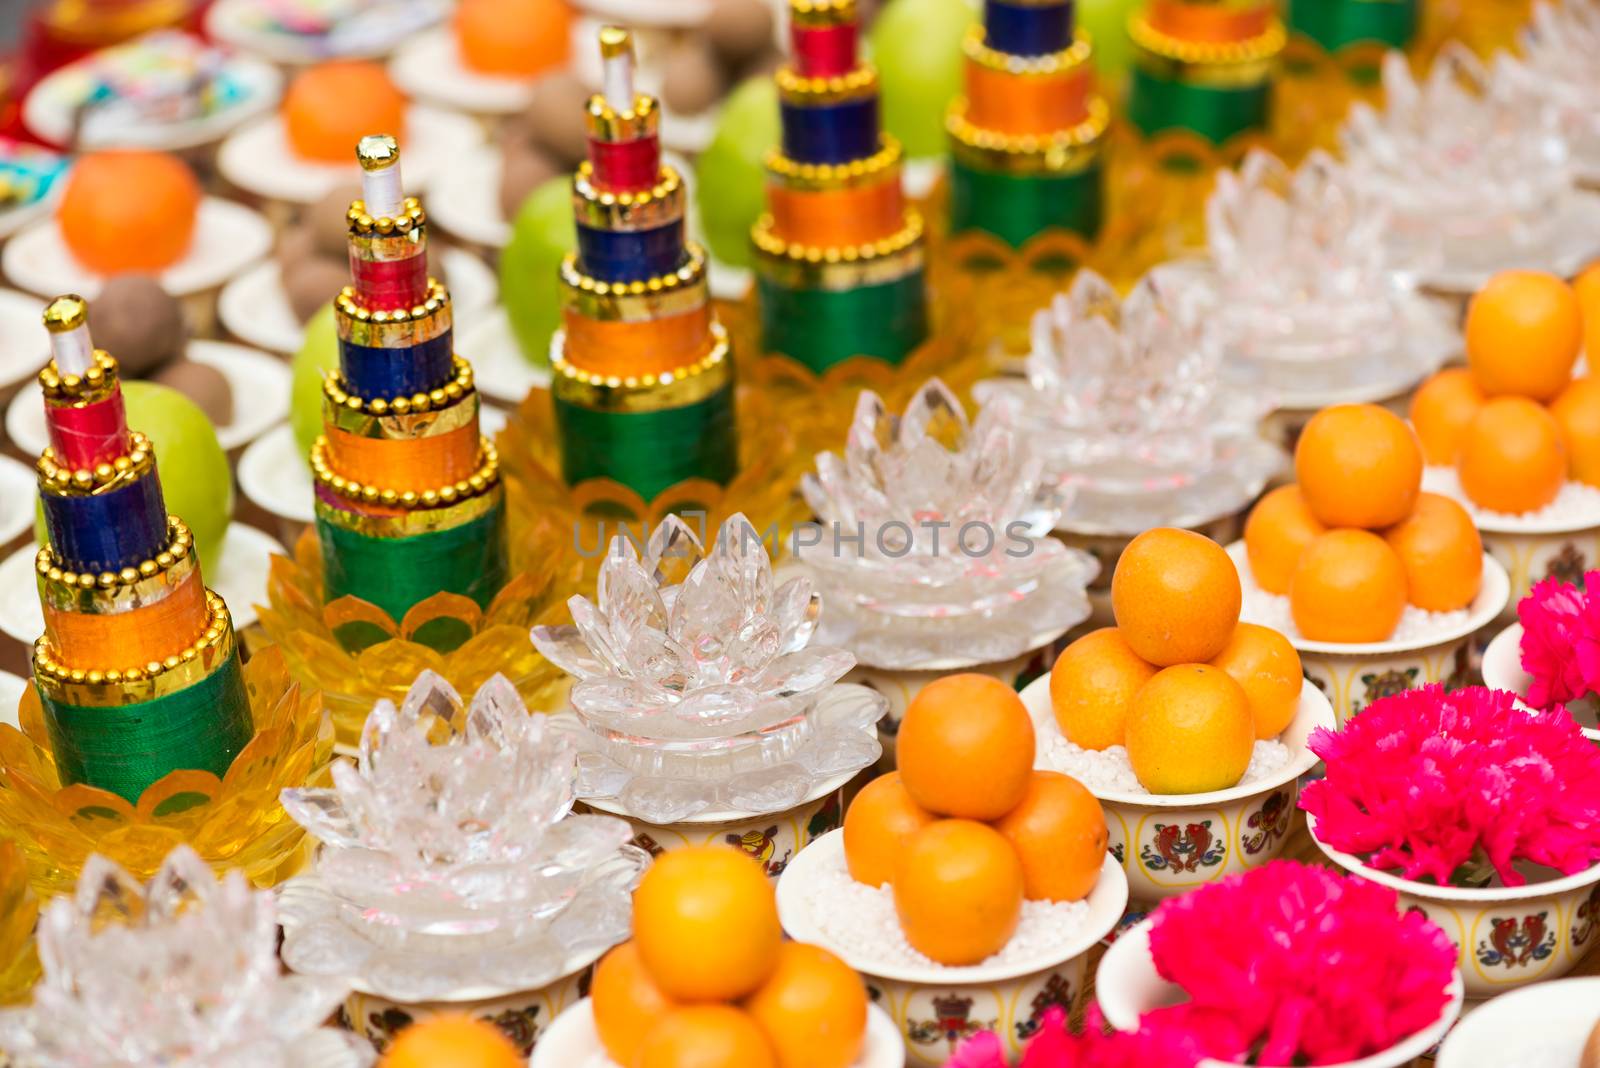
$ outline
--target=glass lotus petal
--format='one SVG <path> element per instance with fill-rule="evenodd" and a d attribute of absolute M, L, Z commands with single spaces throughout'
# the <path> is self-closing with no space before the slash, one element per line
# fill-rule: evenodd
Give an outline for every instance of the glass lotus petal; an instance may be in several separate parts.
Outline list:
<path fill-rule="evenodd" d="M 1495 72 L 1532 104 L 1546 106 L 1554 111 L 1559 128 L 1569 143 L 1574 166 L 1587 185 L 1600 180 L 1600 114 L 1594 103 L 1600 96 L 1600 68 L 1594 60 L 1600 55 L 1600 3 L 1595 0 L 1564 0 L 1560 3 L 1539 2 L 1520 34 L 1520 50 L 1499 52 L 1495 59 Z"/>
<path fill-rule="evenodd" d="M 40 904 L 29 883 L 25 857 L 19 846 L 12 840 L 0 838 L 0 1006 L 26 1001 L 41 971 L 34 941 L 34 931 Z"/>
<path fill-rule="evenodd" d="M 678 516 L 669 516 L 651 533 L 642 555 L 626 535 L 613 538 L 598 577 L 594 602 L 576 595 L 569 603 L 574 625 L 535 627 L 532 640 L 544 656 L 576 677 L 570 697 L 582 725 L 579 793 L 585 800 L 615 798 L 629 813 L 652 822 L 672 822 L 719 805 L 742 811 L 768 812 L 798 804 L 815 786 L 878 759 L 873 725 L 885 709 L 882 700 L 858 687 L 835 685 L 856 663 L 845 649 L 809 644 L 818 624 L 822 601 L 805 575 L 777 583 L 763 537 L 741 513 L 724 522 L 709 552 L 696 532 Z"/>
<path fill-rule="evenodd" d="M 322 844 L 312 875 L 286 888 L 284 961 L 305 974 L 351 974 L 385 995 L 406 1001 L 446 997 L 463 987 L 487 983 L 508 990 L 535 989 L 574 970 L 573 957 L 599 952 L 627 936 L 628 894 L 648 858 L 631 844 L 627 822 L 607 816 L 571 813 L 579 752 L 571 737 L 544 714 L 529 714 L 511 683 L 498 675 L 480 687 L 468 707 L 441 676 L 425 671 L 399 705 L 380 700 L 367 718 L 356 762 L 336 765 L 332 789 L 286 790 L 283 805 Z"/>
<path fill-rule="evenodd" d="M 939 379 L 931 379 L 912 398 L 902 416 L 892 416 L 874 391 L 860 393 L 843 455 L 823 452 L 801 483 L 802 495 L 822 524 L 796 543 L 796 553 L 820 584 L 830 609 L 828 636 L 850 646 L 863 661 L 884 668 L 909 668 L 953 658 L 972 663 L 1009 659 L 1049 641 L 1089 614 L 1084 588 L 1098 570 L 1093 560 L 1050 537 L 1065 504 L 1059 481 L 1046 478 L 1043 459 L 1022 439 L 1009 404 L 988 405 L 970 424 L 958 398 Z"/>
<path fill-rule="evenodd" d="M 186 843 L 217 870 L 237 868 L 256 886 L 276 886 L 303 866 L 308 854 L 304 832 L 285 812 L 279 800 L 280 790 L 327 782 L 335 732 L 317 691 L 291 681 L 282 651 L 269 646 L 246 661 L 242 671 L 254 722 L 254 735 L 221 779 L 208 772 L 180 769 L 148 787 L 135 805 L 108 791 L 61 783 L 36 692 L 29 686 L 18 708 L 21 729 L 0 724 L 0 818 L 26 854 L 34 885 L 43 896 L 71 891 L 90 856 L 100 852 L 142 880 L 154 875 L 171 849 Z"/>
<path fill-rule="evenodd" d="M 1461 292 L 1475 291 L 1494 271 L 1513 268 L 1545 269 L 1570 275 L 1593 251 L 1589 235 L 1596 224 L 1596 198 L 1576 193 L 1567 144 L 1550 109 L 1531 106 L 1505 77 L 1492 75 L 1466 47 L 1454 43 L 1442 49 L 1423 81 L 1416 81 L 1403 54 L 1391 53 L 1383 60 L 1384 110 L 1357 103 L 1340 133 L 1346 167 L 1354 186 L 1390 211 L 1386 243 L 1394 264 L 1432 287 Z"/>
<path fill-rule="evenodd" d="M 1094 271 L 1080 270 L 1068 291 L 1034 316 L 1025 380 L 991 379 L 973 389 L 981 405 L 1010 404 L 1028 441 L 1042 455 L 1049 477 L 1073 496 L 1058 528 L 1086 534 L 1130 534 L 1157 525 L 1197 526 L 1233 512 L 1251 500 L 1286 458 L 1258 435 L 1259 422 L 1275 403 L 1268 392 L 1226 383 L 1221 373 L 1221 349 L 1208 327 L 1213 297 L 1185 268 L 1159 267 L 1143 276 L 1125 299 Z"/>
<path fill-rule="evenodd" d="M 205 861 L 186 845 L 168 855 L 148 885 L 98 854 L 85 865 L 75 893 L 54 899 L 41 913 L 37 936 L 43 971 L 30 1007 L 0 1012 L 0 1046 L 29 1068 L 108 1068 L 162 1065 L 174 1068 L 291 1068 L 308 1063 L 307 1048 L 338 1050 L 334 1064 L 356 1066 L 371 1063 L 371 1048 L 320 1026 L 344 999 L 349 987 L 343 980 L 282 975 L 277 956 L 277 926 L 273 894 L 253 889 L 240 871 L 229 872 L 219 881 Z"/>
<path fill-rule="evenodd" d="M 1318 408 L 1332 395 L 1378 400 L 1400 393 L 1434 370 L 1461 344 L 1444 308 L 1418 296 L 1391 272 L 1383 240 L 1390 220 L 1387 206 L 1357 188 L 1327 154 L 1317 149 L 1294 171 L 1272 154 L 1253 149 L 1238 171 L 1221 170 L 1206 208 L 1209 260 L 1183 264 L 1210 293 L 1210 325 L 1225 355 L 1228 377 L 1244 385 L 1269 389 L 1285 408 Z"/>

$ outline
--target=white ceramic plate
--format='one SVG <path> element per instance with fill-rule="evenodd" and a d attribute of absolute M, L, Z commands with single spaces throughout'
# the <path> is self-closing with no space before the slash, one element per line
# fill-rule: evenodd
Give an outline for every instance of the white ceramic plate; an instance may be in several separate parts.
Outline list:
<path fill-rule="evenodd" d="M 459 156 L 435 174 L 427 190 L 427 210 L 431 221 L 461 240 L 494 249 L 501 249 L 510 241 L 512 225 L 502 214 L 500 203 L 502 152 L 496 144 L 480 144 Z"/>
<path fill-rule="evenodd" d="M 0 389 L 35 375 L 50 358 L 48 338 L 42 324 L 42 314 L 46 302 L 37 296 L 10 289 L 0 289 Z"/>
<path fill-rule="evenodd" d="M 1591 1030 L 1600 1019 L 1600 977 L 1582 977 L 1537 983 L 1494 997 L 1466 1014 L 1444 1041 L 1435 1060 L 1436 1068 L 1576 1068 Z"/>
<path fill-rule="evenodd" d="M 396 21 L 392 32 L 364 42 L 361 46 L 336 48 L 327 36 L 306 36 L 261 27 L 258 0 L 217 0 L 206 12 L 205 30 L 210 37 L 280 64 L 295 65 L 311 64 L 336 56 L 343 58 L 374 58 L 387 54 L 406 36 L 418 30 L 418 25 L 411 21 Z M 448 4 L 437 3 L 437 10 L 429 21 L 435 21 L 446 12 Z"/>
<path fill-rule="evenodd" d="M 1461 505 L 1468 513 L 1476 527 L 1482 532 L 1513 535 L 1535 535 L 1566 534 L 1600 527 L 1600 492 L 1577 483 L 1582 506 L 1574 508 L 1563 507 L 1560 516 L 1545 515 L 1549 508 L 1521 515 L 1509 515 L 1484 511 L 1468 498 L 1454 467 L 1430 465 L 1424 468 L 1422 485 L 1425 491 L 1448 497 Z"/>
<path fill-rule="evenodd" d="M 207 585 L 226 600 L 236 630 L 242 630 L 257 620 L 256 603 L 265 600 L 270 556 L 287 554 L 278 541 L 259 530 L 234 521 L 226 532 L 218 567 L 218 574 L 205 576 Z M 37 546 L 29 544 L 0 563 L 0 632 L 30 646 L 43 633 L 44 625 L 34 574 Z"/>
<path fill-rule="evenodd" d="M 239 55 L 227 59 L 228 73 L 241 96 L 225 108 L 212 114 L 175 122 L 145 122 L 119 123 L 113 128 L 96 123 L 86 124 L 80 149 L 131 147 L 173 151 L 216 142 L 234 128 L 274 106 L 282 92 L 282 77 L 273 65 L 254 57 Z M 23 104 L 23 122 L 38 136 L 57 145 L 69 145 L 73 140 L 74 113 L 92 87 L 94 61 L 86 58 L 51 72 L 30 91 Z"/>
<path fill-rule="evenodd" d="M 227 378 L 232 394 L 234 419 L 226 425 L 217 427 L 218 440 L 227 452 L 250 442 L 287 416 L 292 375 L 289 366 L 282 360 L 254 349 L 232 343 L 213 341 L 191 341 L 186 352 L 189 359 L 215 368 Z M 21 450 L 31 454 L 41 453 L 48 443 L 42 400 L 36 383 L 31 383 L 18 393 L 6 411 L 6 432 Z"/>
<path fill-rule="evenodd" d="M 27 681 L 11 673 L 0 672 L 0 722 L 20 729 L 18 705 L 28 685 Z"/>
<path fill-rule="evenodd" d="M 314 202 L 341 184 L 357 181 L 360 173 L 352 155 L 349 163 L 327 163 L 303 160 L 292 151 L 281 114 L 272 114 L 237 130 L 223 141 L 218 154 L 218 169 L 225 178 L 239 188 L 267 199 L 302 204 Z M 433 176 L 483 140 L 482 128 L 471 118 L 458 113 L 418 104 L 406 108 L 406 130 L 401 142 L 403 175 L 408 192 L 425 188 Z"/>
<path fill-rule="evenodd" d="M 299 350 L 304 340 L 304 326 L 296 317 L 283 286 L 281 265 L 270 258 L 238 276 L 224 287 L 218 299 L 218 316 L 224 328 L 247 343 L 268 351 L 291 354 Z M 459 249 L 447 249 L 439 256 L 444 280 L 451 294 L 457 332 L 462 324 L 484 314 L 498 297 L 498 280 L 493 271 L 473 254 Z"/>
<path fill-rule="evenodd" d="M 457 327 L 456 350 L 473 365 L 476 384 L 483 395 L 511 405 L 519 404 L 533 387 L 548 387 L 551 373 L 548 367 L 535 365 L 526 360 L 511 329 L 505 308 L 497 306 L 475 317 L 471 324 Z"/>
<path fill-rule="evenodd" d="M 270 252 L 273 234 L 265 218 L 248 207 L 216 197 L 205 197 L 199 207 L 192 243 L 183 258 L 156 276 L 166 292 L 181 298 L 219 286 Z M 76 292 L 92 300 L 98 294 L 105 279 L 77 261 L 66 244 L 56 221 L 52 216 L 22 230 L 6 244 L 0 262 L 6 276 L 19 288 L 47 297 L 67 292 Z"/>
<path fill-rule="evenodd" d="M 7 544 L 32 526 L 35 518 L 36 481 L 34 471 L 22 463 L 0 455 L 0 545 Z"/>
<path fill-rule="evenodd" d="M 390 75 L 398 87 L 411 98 L 477 115 L 500 115 L 518 113 L 529 105 L 539 76 L 517 78 L 480 73 L 471 69 L 463 62 L 453 28 L 442 26 L 417 34 L 401 46 L 389 63 Z"/>
<path fill-rule="evenodd" d="M 632 25 L 651 27 L 697 27 L 704 23 L 712 11 L 712 4 L 707 0 L 576 0 L 575 6 L 584 12 L 602 19 Z"/>
<path fill-rule="evenodd" d="M 1491 689 L 1510 691 L 1517 696 L 1519 706 L 1527 708 L 1525 699 L 1533 678 L 1522 668 L 1520 647 L 1523 631 L 1521 623 L 1514 623 L 1498 633 L 1489 642 L 1483 653 L 1481 671 L 1485 686 Z M 1594 725 L 1596 721 L 1595 712 L 1590 701 L 1581 698 L 1569 704 L 1569 712 L 1579 724 L 1585 736 L 1594 742 L 1600 743 L 1600 728 Z"/>

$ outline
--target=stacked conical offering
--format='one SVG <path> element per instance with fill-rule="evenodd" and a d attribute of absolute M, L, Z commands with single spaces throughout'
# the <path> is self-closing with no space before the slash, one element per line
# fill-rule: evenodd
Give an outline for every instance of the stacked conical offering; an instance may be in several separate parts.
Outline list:
<path fill-rule="evenodd" d="M 222 776 L 252 735 L 251 717 L 229 613 L 221 598 L 205 587 L 192 534 L 179 518 L 168 515 L 150 442 L 128 428 L 116 359 L 92 347 L 83 299 L 64 295 L 44 311 L 53 357 L 41 373 L 50 443 L 37 462 L 38 480 L 48 544 L 37 552 L 36 572 L 46 631 L 33 648 L 33 673 L 61 782 L 101 787 L 136 803 L 145 788 L 176 769 L 196 769 Z"/>
<path fill-rule="evenodd" d="M 782 124 L 782 146 L 767 160 L 769 210 L 753 229 L 765 351 L 784 354 L 819 372 L 850 357 L 863 355 L 897 363 L 923 341 L 927 333 L 923 225 L 918 213 L 906 206 L 901 186 L 902 149 L 896 140 L 880 131 L 878 75 L 858 57 L 859 29 L 853 0 L 791 0 L 792 58 L 777 74 Z"/>
<path fill-rule="evenodd" d="M 356 152 L 363 171 L 363 197 L 349 208 L 349 254 L 353 281 L 335 301 L 341 367 L 324 382 L 324 433 L 314 445 L 311 458 L 316 481 L 315 517 L 322 550 L 326 600 L 353 594 L 400 620 L 413 605 L 441 591 L 464 595 L 485 606 L 504 584 L 506 573 L 503 494 L 495 448 L 479 431 L 479 400 L 470 366 L 452 352 L 452 301 L 444 286 L 427 275 L 427 221 L 418 199 L 402 194 L 399 152 L 393 137 L 363 137 Z"/>
<path fill-rule="evenodd" d="M 1102 210 L 1100 143 L 1109 121 L 1108 105 L 1094 90 L 1090 41 L 1081 30 L 1074 32 L 1073 0 L 986 0 L 982 25 L 975 26 L 965 41 L 965 95 L 954 103 L 947 120 L 951 143 L 951 231 L 984 230 L 1017 247 L 1047 229 L 1064 229 L 1092 239 L 1100 229 Z"/>
<path fill-rule="evenodd" d="M 1272 84 L 1286 35 L 1273 0 L 1152 0 L 1129 20 L 1129 33 L 1134 46 L 1134 62 L 1128 101 L 1129 119 L 1147 135 L 1171 129 L 1186 129 L 1218 145 L 1242 133 L 1264 130 L 1268 121 Z"/>
<path fill-rule="evenodd" d="M 1358 43 L 1370 43 L 1402 49 L 1408 46 L 1416 36 L 1419 22 L 1419 0 L 1291 0 L 1289 7 L 1289 29 L 1308 37 L 1330 53 Z"/>
<path fill-rule="evenodd" d="M 727 338 L 710 309 L 705 253 L 684 238 L 686 192 L 679 174 L 662 162 L 658 130 L 661 112 L 655 98 L 634 91 L 634 56 L 630 34 L 611 26 L 600 31 L 605 91 L 590 98 L 587 108 L 588 156 L 572 182 L 579 248 L 561 266 L 563 328 L 552 338 L 553 393 L 565 479 L 569 484 L 609 477 L 649 499 L 672 485 L 692 477 L 727 483 L 737 468 L 733 378 Z"/>

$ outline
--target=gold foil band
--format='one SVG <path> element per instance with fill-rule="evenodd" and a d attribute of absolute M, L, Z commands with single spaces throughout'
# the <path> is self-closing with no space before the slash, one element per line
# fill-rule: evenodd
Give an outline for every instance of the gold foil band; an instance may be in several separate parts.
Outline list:
<path fill-rule="evenodd" d="M 1055 75 L 1075 70 L 1089 61 L 1093 48 L 1086 32 L 1081 28 L 1075 29 L 1073 45 L 1059 52 L 1038 56 L 1020 56 L 1002 52 L 989 47 L 985 42 L 985 33 L 982 25 L 974 25 L 963 40 L 963 51 L 966 58 L 987 69 L 1023 77 Z"/>
<path fill-rule="evenodd" d="M 393 414 L 403 415 L 446 407 L 475 391 L 472 367 L 460 356 L 453 356 L 452 363 L 455 376 L 451 383 L 430 392 L 414 394 L 408 397 L 363 399 L 350 394 L 346 389 L 342 375 L 337 369 L 324 378 L 324 395 L 327 400 L 351 412 L 381 416 Z"/>
<path fill-rule="evenodd" d="M 803 106 L 810 106 L 859 100 L 877 94 L 879 87 L 878 72 L 869 64 L 862 64 L 846 74 L 824 77 L 808 77 L 800 74 L 791 66 L 780 67 L 773 76 L 783 102 Z"/>
<path fill-rule="evenodd" d="M 40 599 L 49 607 L 60 611 L 101 615 L 118 614 L 140 607 L 160 602 L 198 568 L 192 534 L 187 526 L 175 516 L 168 516 L 168 546 L 155 557 L 117 572 L 79 573 L 61 568 L 51 547 L 42 547 L 36 552 L 35 566 Z"/>
<path fill-rule="evenodd" d="M 61 496 L 99 494 L 135 481 L 154 466 L 153 450 L 147 437 L 140 432 L 130 432 L 130 451 L 125 455 L 90 469 L 71 469 L 58 462 L 53 447 L 47 446 L 36 462 L 39 489 Z"/>
<path fill-rule="evenodd" d="M 42 368 L 37 377 L 47 404 L 59 407 L 93 403 L 108 398 L 116 387 L 119 375 L 119 365 L 115 359 L 103 350 L 96 349 L 93 353 L 94 364 L 82 375 L 62 375 L 53 358 Z"/>
<path fill-rule="evenodd" d="M 697 363 L 673 372 L 635 377 L 600 376 L 575 368 L 560 355 L 564 338 L 558 333 L 552 344 L 552 393 L 561 400 L 593 410 L 616 412 L 643 412 L 679 407 L 705 399 L 723 387 L 731 380 L 732 370 L 727 333 L 720 323 L 713 321 L 711 327 L 714 344 L 709 353 Z"/>
<path fill-rule="evenodd" d="M 633 231 L 653 229 L 683 219 L 687 194 L 681 178 L 670 165 L 662 165 L 660 180 L 650 189 L 631 192 L 613 192 L 601 190 L 592 185 L 593 167 L 587 160 L 579 164 L 574 180 L 573 205 L 577 223 L 594 229 L 612 231 Z"/>
<path fill-rule="evenodd" d="M 654 98 L 642 93 L 636 94 L 632 110 L 618 113 L 600 94 L 592 95 L 587 102 L 585 117 L 587 134 L 590 139 L 605 143 L 629 142 L 657 135 L 660 118 L 659 108 Z"/>
<path fill-rule="evenodd" d="M 1104 98 L 1097 95 L 1089 99 L 1088 115 L 1082 123 L 1049 137 L 1001 134 L 975 126 L 966 119 L 965 101 L 958 99 L 947 117 L 947 129 L 952 139 L 952 154 L 964 162 L 988 171 L 1015 174 L 1043 174 L 1068 175 L 1082 172 L 1094 163 L 1100 150 L 1101 139 L 1110 123 L 1110 109 Z"/>
<path fill-rule="evenodd" d="M 607 321 L 641 321 L 686 312 L 705 303 L 708 298 L 705 253 L 692 242 L 686 244 L 688 259 L 678 271 L 645 280 L 622 283 L 608 283 L 584 274 L 577 266 L 576 254 L 569 254 L 561 265 L 562 303 L 565 309 L 590 318 Z"/>
<path fill-rule="evenodd" d="M 234 653 L 235 641 L 229 613 L 222 599 L 207 588 L 206 601 L 209 615 L 206 630 L 181 653 L 142 665 L 105 670 L 89 670 L 68 667 L 57 660 L 45 636 L 36 641 L 32 656 L 34 680 L 46 697 L 58 702 L 84 707 L 113 707 L 149 701 L 174 693 L 198 682 Z"/>
<path fill-rule="evenodd" d="M 463 499 L 458 495 L 450 505 L 438 504 L 434 507 L 413 509 L 387 515 L 358 512 L 340 508 L 319 499 L 315 503 L 315 513 L 317 518 L 341 529 L 376 538 L 394 538 L 415 536 L 454 528 L 479 518 L 497 506 L 503 498 L 501 484 L 498 478 L 479 493 Z"/>
<path fill-rule="evenodd" d="M 794 190 L 828 190 L 854 187 L 899 178 L 894 173 L 901 164 L 902 152 L 900 142 L 885 132 L 880 138 L 881 149 L 872 156 L 842 164 L 801 163 L 785 157 L 779 149 L 768 154 L 765 164 L 769 176 Z"/>
<path fill-rule="evenodd" d="M 319 436 L 312 448 L 310 460 L 316 482 L 337 495 L 353 502 L 406 511 L 436 508 L 485 493 L 499 483 L 498 452 L 488 438 L 480 438 L 478 468 L 471 476 L 448 485 L 430 488 L 420 492 L 389 487 L 376 487 L 345 478 L 329 465 L 327 455 L 328 443 L 326 438 Z"/>
<path fill-rule="evenodd" d="M 354 200 L 347 212 L 347 219 L 351 233 L 357 235 L 386 235 L 395 233 L 402 234 L 425 227 L 426 216 L 417 197 L 405 197 L 402 213 L 395 217 L 374 217 L 367 213 L 364 200 Z"/>

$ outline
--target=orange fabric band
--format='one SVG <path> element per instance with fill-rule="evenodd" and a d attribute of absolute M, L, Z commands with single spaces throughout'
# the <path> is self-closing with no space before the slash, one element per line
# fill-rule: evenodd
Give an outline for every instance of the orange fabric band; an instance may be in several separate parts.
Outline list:
<path fill-rule="evenodd" d="M 976 127 L 1014 136 L 1048 136 L 1077 125 L 1085 119 L 1092 78 L 1089 63 L 1053 75 L 1021 76 L 994 70 L 970 60 L 965 64 L 965 84 L 968 106 L 966 118 Z"/>
<path fill-rule="evenodd" d="M 767 194 L 776 236 L 786 241 L 812 246 L 850 246 L 867 244 L 893 236 L 905 226 L 904 209 L 899 168 L 894 168 L 880 181 L 867 186 L 817 190 L 792 190 L 775 183 L 768 183 Z"/>
<path fill-rule="evenodd" d="M 342 476 L 367 485 L 420 492 L 441 487 L 470 477 L 477 470 L 479 441 L 478 427 L 474 421 L 441 435 L 407 440 L 387 440 L 363 437 L 332 427 L 326 428 L 329 465 Z"/>
<path fill-rule="evenodd" d="M 51 650 L 58 660 L 70 667 L 88 670 L 121 670 L 160 661 L 181 653 L 205 631 L 209 618 L 204 586 L 197 568 L 161 601 L 118 614 L 93 614 L 64 611 L 44 603 L 45 628 Z"/>
<path fill-rule="evenodd" d="M 1270 27 L 1273 11 L 1271 5 L 1260 5 L 1251 9 L 1241 10 L 1210 4 L 1186 2 L 1182 0 L 1155 0 L 1149 10 L 1150 25 L 1159 32 L 1191 42 L 1233 43 L 1259 36 Z"/>
<path fill-rule="evenodd" d="M 569 309 L 563 312 L 566 335 L 564 353 L 566 359 L 573 367 L 592 374 L 624 378 L 677 371 L 687 368 L 706 356 L 713 346 L 709 305 L 703 305 L 688 312 L 646 321 L 611 321 L 590 319 Z"/>

